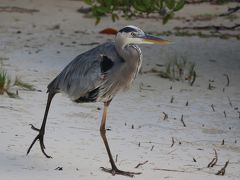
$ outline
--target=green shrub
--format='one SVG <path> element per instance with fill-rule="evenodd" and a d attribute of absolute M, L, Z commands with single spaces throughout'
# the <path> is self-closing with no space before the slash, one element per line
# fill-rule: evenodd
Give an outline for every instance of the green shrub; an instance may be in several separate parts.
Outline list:
<path fill-rule="evenodd" d="M 91 7 L 91 12 L 94 17 L 96 17 L 96 24 L 98 24 L 99 23 L 102 16 L 111 15 L 112 19 L 112 21 L 118 20 L 119 18 L 119 14 L 121 14 L 126 18 L 130 18 L 133 16 L 144 15 L 148 15 L 152 13 L 157 13 L 161 16 L 163 16 L 163 24 L 167 23 L 168 20 L 173 17 L 175 12 L 178 11 L 184 7 L 185 1 L 183 0 L 85 0 L 83 1 Z"/>

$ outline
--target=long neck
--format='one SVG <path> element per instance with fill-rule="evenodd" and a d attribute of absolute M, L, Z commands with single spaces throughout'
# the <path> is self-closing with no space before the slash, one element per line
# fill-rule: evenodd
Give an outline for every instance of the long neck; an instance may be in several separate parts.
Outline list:
<path fill-rule="evenodd" d="M 127 69 L 134 71 L 135 75 L 137 74 L 141 66 L 142 62 L 142 54 L 140 48 L 136 45 L 131 45 L 127 44 L 125 39 L 120 38 L 116 37 L 115 42 L 115 46 L 118 53 L 124 60 L 126 63 Z"/>
<path fill-rule="evenodd" d="M 115 46 L 118 53 L 126 62 L 130 64 L 135 63 L 137 63 L 133 61 L 137 61 L 141 60 L 142 56 L 140 48 L 136 45 L 129 45 L 127 41 L 127 39 L 123 38 L 120 36 L 116 36 L 115 41 Z"/>

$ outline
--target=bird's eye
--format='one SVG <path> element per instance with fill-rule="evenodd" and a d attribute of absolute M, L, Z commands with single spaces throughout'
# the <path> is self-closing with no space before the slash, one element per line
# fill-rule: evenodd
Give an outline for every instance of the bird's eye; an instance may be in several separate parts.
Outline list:
<path fill-rule="evenodd" d="M 132 32 L 131 31 L 131 35 L 134 37 L 136 37 L 136 33 Z"/>

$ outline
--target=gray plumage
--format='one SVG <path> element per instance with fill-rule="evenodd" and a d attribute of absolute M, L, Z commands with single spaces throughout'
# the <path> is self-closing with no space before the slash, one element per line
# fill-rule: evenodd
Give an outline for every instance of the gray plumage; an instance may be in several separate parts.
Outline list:
<path fill-rule="evenodd" d="M 63 70 L 48 86 L 48 91 L 52 93 L 63 92 L 67 94 L 71 99 L 77 101 L 80 97 L 87 99 L 90 93 L 96 90 L 95 95 L 97 97 L 91 97 L 90 101 L 101 101 L 105 102 L 113 98 L 119 90 L 124 90 L 128 88 L 132 82 L 139 70 L 141 64 L 142 58 L 141 51 L 137 46 L 133 45 L 129 45 L 122 49 L 121 47 L 114 45 L 118 42 L 107 42 L 96 47 L 78 56 L 66 66 Z M 101 65 L 104 61 L 112 61 L 112 66 L 106 71 L 101 70 L 109 63 Z"/>

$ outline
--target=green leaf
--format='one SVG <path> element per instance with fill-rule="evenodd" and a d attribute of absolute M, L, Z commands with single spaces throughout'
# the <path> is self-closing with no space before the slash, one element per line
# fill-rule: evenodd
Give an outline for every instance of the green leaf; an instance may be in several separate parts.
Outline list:
<path fill-rule="evenodd" d="M 92 5 L 92 0 L 84 0 L 84 2 L 88 5 Z"/>
<path fill-rule="evenodd" d="M 110 9 L 109 9 L 105 7 L 97 7 L 96 10 L 97 14 L 102 16 L 108 14 L 106 13 L 110 13 Z"/>
<path fill-rule="evenodd" d="M 175 0 L 165 0 L 165 3 L 168 9 L 172 10 L 175 6 Z"/>
<path fill-rule="evenodd" d="M 140 1 L 133 1 L 133 4 L 132 4 L 134 8 L 138 11 L 142 12 L 146 12 L 147 10 L 146 6 Z"/>
<path fill-rule="evenodd" d="M 183 8 L 185 4 L 185 0 L 182 0 L 178 1 L 174 9 L 174 11 L 178 11 Z"/>

